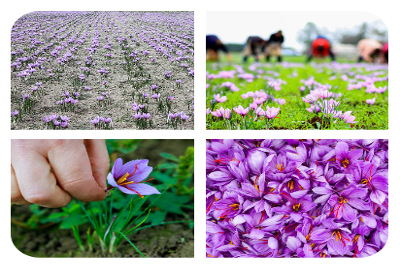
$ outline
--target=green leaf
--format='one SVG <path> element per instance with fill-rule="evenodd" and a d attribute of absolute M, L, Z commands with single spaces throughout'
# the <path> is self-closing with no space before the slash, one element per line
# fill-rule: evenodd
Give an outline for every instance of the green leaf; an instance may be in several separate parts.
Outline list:
<path fill-rule="evenodd" d="M 173 161 L 179 163 L 180 161 L 178 158 L 171 154 L 167 153 L 160 153 L 160 157 L 161 155 L 162 157 L 171 161 Z"/>
<path fill-rule="evenodd" d="M 177 164 L 168 162 L 166 163 L 162 163 L 157 165 L 157 169 L 173 169 L 177 167 Z"/>
<path fill-rule="evenodd" d="M 158 207 L 160 210 L 177 214 L 183 214 L 183 212 L 181 208 L 183 204 L 184 204 L 190 201 L 190 197 L 185 195 L 178 195 L 168 192 L 167 192 L 157 200 L 154 204 L 154 206 Z"/>
<path fill-rule="evenodd" d="M 158 171 L 153 171 L 151 175 L 157 180 L 163 183 L 168 183 L 174 178 L 170 176 L 169 175 Z"/>
<path fill-rule="evenodd" d="M 87 222 L 88 220 L 86 216 L 82 214 L 74 214 L 64 218 L 64 219 L 60 225 L 59 228 L 62 229 L 69 229 L 73 227 Z"/>

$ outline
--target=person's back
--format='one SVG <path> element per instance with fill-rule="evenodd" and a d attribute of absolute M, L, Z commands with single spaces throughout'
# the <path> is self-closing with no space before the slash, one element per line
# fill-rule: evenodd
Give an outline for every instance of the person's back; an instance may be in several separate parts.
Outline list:
<path fill-rule="evenodd" d="M 275 56 L 277 57 L 277 61 L 280 62 L 282 61 L 282 44 L 284 41 L 284 37 L 282 33 L 283 32 L 279 30 L 278 32 L 271 34 L 269 38 L 266 42 L 266 47 L 265 45 L 264 51 L 265 57 L 267 62 L 269 62 L 271 56 Z"/>
<path fill-rule="evenodd" d="M 314 40 L 312 44 L 312 53 L 314 57 L 323 57 L 323 58 L 329 55 L 330 45 L 329 41 L 325 38 L 321 37 Z"/>
<path fill-rule="evenodd" d="M 228 61 L 231 61 L 232 59 L 228 49 L 221 41 L 216 35 L 206 35 L 206 60 L 209 61 L 219 61 L 219 50 L 221 50 L 227 54 Z"/>
<path fill-rule="evenodd" d="M 243 54 L 244 54 L 243 58 L 243 62 L 246 62 L 248 57 L 248 56 L 252 55 L 254 56 L 256 61 L 259 61 L 259 54 L 261 51 L 265 43 L 264 39 L 258 36 L 249 36 L 247 39 L 244 49 Z"/>
<path fill-rule="evenodd" d="M 323 59 L 327 57 L 328 55 L 332 59 L 330 60 L 335 61 L 335 55 L 332 51 L 330 42 L 325 36 L 319 35 L 318 35 L 316 39 L 312 42 L 310 51 L 309 56 L 306 62 L 310 62 L 313 57 Z"/>
<path fill-rule="evenodd" d="M 359 55 L 359 62 L 363 60 L 364 60 L 371 63 L 375 61 L 381 52 L 383 47 L 379 42 L 373 39 L 363 39 L 359 41 L 357 46 Z"/>

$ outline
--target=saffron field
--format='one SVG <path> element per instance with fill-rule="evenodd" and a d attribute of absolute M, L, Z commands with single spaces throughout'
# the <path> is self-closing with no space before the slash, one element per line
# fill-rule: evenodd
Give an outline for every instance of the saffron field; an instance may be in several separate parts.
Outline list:
<path fill-rule="evenodd" d="M 33 12 L 23 16 L 16 21 L 11 32 L 11 129 L 193 129 L 194 61 L 194 21 L 193 12 Z"/>
<path fill-rule="evenodd" d="M 238 63 L 239 59 L 234 63 L 207 63 L 206 105 L 207 109 L 207 129 L 267 129 L 272 130 L 301 129 L 388 129 L 388 70 L 387 65 L 349 62 L 334 62 L 304 63 L 305 59 L 301 57 L 287 57 L 283 63 Z"/>

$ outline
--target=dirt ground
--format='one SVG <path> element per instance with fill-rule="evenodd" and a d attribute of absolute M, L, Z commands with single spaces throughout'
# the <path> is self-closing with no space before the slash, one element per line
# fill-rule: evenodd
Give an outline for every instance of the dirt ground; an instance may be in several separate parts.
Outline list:
<path fill-rule="evenodd" d="M 36 230 L 28 229 L 12 224 L 11 234 L 12 240 L 17 249 L 23 253 L 35 257 L 142 257 L 131 245 L 124 241 L 120 245 L 115 253 L 102 252 L 96 241 L 93 252 L 85 251 L 81 251 L 70 229 L 59 229 L 55 226 Z M 141 252 L 147 257 L 170 257 L 168 258 L 194 257 L 194 236 L 193 229 L 191 229 L 185 224 L 171 224 L 160 226 L 144 229 L 131 236 L 130 239 Z M 14 206 L 13 207 L 12 217 L 17 219 L 21 217 L 21 213 L 28 213 L 30 209 L 26 206 Z M 80 229 L 82 242 L 86 244 L 86 229 L 84 224 Z"/>
<path fill-rule="evenodd" d="M 68 37 L 60 38 L 61 33 L 55 38 L 49 39 L 50 34 L 55 30 L 48 30 L 44 35 L 35 35 L 31 40 L 43 41 L 43 44 L 37 44 L 35 49 L 28 49 L 28 36 L 25 43 L 12 43 L 12 50 L 24 49 L 24 56 L 28 56 L 53 42 L 54 46 L 37 55 L 47 60 L 26 80 L 16 75 L 27 65 L 11 73 L 11 111 L 21 110 L 23 104 L 22 95 L 28 93 L 32 95 L 32 87 L 38 82 L 42 82 L 43 94 L 31 96 L 34 102 L 31 112 L 22 114 L 22 120 L 12 123 L 11 129 L 47 129 L 42 118 L 53 113 L 70 117 L 68 124 L 68 129 L 94 129 L 91 120 L 97 116 L 111 117 L 113 121 L 113 129 L 137 129 L 133 117 L 132 105 L 137 99 L 138 94 L 149 93 L 149 99 L 148 109 L 152 117 L 152 129 L 172 129 L 167 123 L 167 113 L 159 111 L 157 103 L 152 97 L 151 85 L 158 85 L 162 100 L 174 95 L 171 112 L 183 112 L 191 117 L 177 129 L 193 129 L 194 122 L 193 107 L 194 85 L 194 77 L 188 73 L 188 68 L 194 69 L 193 52 L 194 47 L 193 30 L 193 12 L 89 12 L 74 20 L 68 17 L 60 19 L 67 25 L 54 26 L 56 31 L 65 26 L 64 34 L 68 33 Z M 122 46 L 118 43 L 125 38 L 130 46 L 137 52 L 143 71 L 135 70 L 136 77 L 131 77 L 135 84 L 147 78 L 149 82 L 136 86 L 128 81 L 128 72 L 123 69 L 125 59 Z M 86 77 L 84 84 L 79 86 L 73 86 L 73 80 L 84 72 L 80 69 L 89 53 L 86 49 L 92 45 L 92 40 L 96 32 L 99 32 L 98 41 L 99 45 L 96 52 L 92 54 L 92 59 L 95 65 L 90 67 L 90 75 Z M 75 111 L 62 112 L 56 102 L 62 99 L 62 94 L 66 91 L 80 93 L 78 104 Z M 64 67 L 60 66 L 50 52 L 65 41 L 69 47 L 60 51 L 60 56 L 64 54 L 72 47 L 78 46 L 72 53 L 75 59 L 70 59 Z M 107 91 L 112 104 L 104 107 L 99 107 L 97 98 Z M 172 61 L 149 44 L 157 43 L 159 47 L 165 47 L 176 61 Z M 84 43 L 80 45 L 75 43 L 69 44 L 68 40 L 72 37 L 80 38 L 86 36 Z M 48 81 L 48 69 L 61 71 Z M 97 71 L 104 67 L 109 72 L 106 77 L 102 77 Z M 36 15 L 33 13 L 25 15 L 28 22 L 33 21 Z M 40 22 L 44 22 L 52 16 L 43 15 L 38 17 Z M 189 58 L 177 61 L 179 51 Z M 168 71 L 172 71 L 172 77 L 167 80 L 164 74 Z M 86 19 L 98 21 L 88 27 Z M 183 49 L 172 43 L 185 44 L 187 50 Z M 106 57 L 107 52 L 112 54 L 110 63 Z M 37 32 L 49 26 L 38 26 Z M 111 44 L 111 50 L 104 48 L 105 44 Z M 89 91 L 84 89 L 85 85 L 93 88 Z M 182 80 L 181 84 L 178 88 L 176 80 Z M 107 80 L 107 88 L 101 83 Z M 148 51 L 149 55 L 143 55 L 143 51 Z M 133 92 L 136 96 L 134 101 L 132 97 Z M 136 44 L 132 42 L 130 38 L 134 38 Z M 33 25 L 26 23 L 26 27 Z"/>

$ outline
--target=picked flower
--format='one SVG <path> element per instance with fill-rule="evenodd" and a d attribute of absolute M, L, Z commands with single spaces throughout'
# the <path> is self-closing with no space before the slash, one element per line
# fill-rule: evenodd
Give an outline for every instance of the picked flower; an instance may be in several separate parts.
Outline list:
<path fill-rule="evenodd" d="M 107 191 L 113 188 L 117 188 L 123 192 L 127 194 L 138 194 L 142 199 L 144 195 L 160 194 L 160 192 L 154 187 L 143 183 L 152 179 L 144 181 L 149 175 L 152 172 L 153 168 L 148 166 L 148 159 L 130 161 L 124 164 L 122 159 L 118 158 L 115 162 L 112 169 L 111 173 L 108 173 L 107 180 L 110 185 L 111 186 L 105 190 Z"/>

